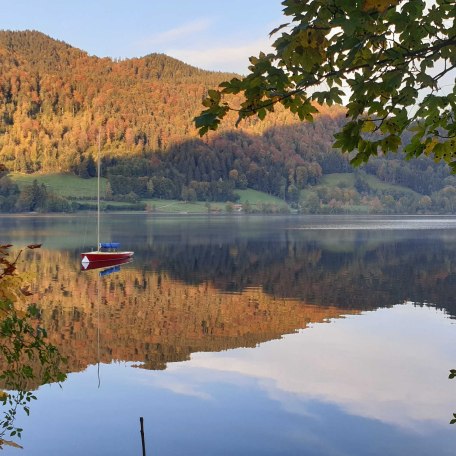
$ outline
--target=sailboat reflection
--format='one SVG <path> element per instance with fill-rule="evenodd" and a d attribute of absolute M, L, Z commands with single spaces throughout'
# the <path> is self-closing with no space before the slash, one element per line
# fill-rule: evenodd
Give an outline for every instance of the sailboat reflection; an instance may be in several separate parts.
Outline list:
<path fill-rule="evenodd" d="M 100 303 L 101 301 L 100 288 L 101 277 L 103 277 L 113 273 L 119 272 L 122 265 L 130 263 L 134 260 L 131 258 L 125 258 L 112 260 L 85 262 L 81 262 L 81 271 L 101 269 L 98 273 L 97 282 L 97 331 L 97 367 L 98 389 L 101 385 L 100 366 Z"/>
<path fill-rule="evenodd" d="M 97 269 L 103 269 L 103 271 L 100 271 L 100 275 L 107 275 L 114 272 L 118 272 L 120 270 L 120 266 L 126 264 L 130 263 L 134 260 L 131 258 L 125 258 L 121 259 L 112 260 L 104 261 L 93 261 L 89 263 L 81 263 L 81 271 L 85 271 Z"/>

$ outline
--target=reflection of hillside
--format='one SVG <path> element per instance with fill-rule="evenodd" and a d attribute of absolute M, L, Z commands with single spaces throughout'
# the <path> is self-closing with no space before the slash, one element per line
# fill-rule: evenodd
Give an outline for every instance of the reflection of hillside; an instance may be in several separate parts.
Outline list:
<path fill-rule="evenodd" d="M 269 295 L 286 299 L 291 298 L 318 305 L 329 305 L 350 309 L 371 309 L 388 306 L 407 300 L 431 303 L 446 310 L 456 317 L 456 308 L 453 297 L 456 278 L 456 249 L 439 239 L 422 236 L 419 240 L 409 239 L 382 242 L 364 233 L 363 239 L 350 239 L 350 249 L 340 241 L 338 248 L 331 249 L 312 239 L 291 239 L 277 243 L 239 241 L 235 244 L 205 245 L 160 244 L 150 253 L 150 263 L 159 270 L 169 271 L 173 278 L 194 284 L 207 279 L 222 291 L 242 291 L 245 287 L 260 286 Z M 336 236 L 334 244 L 337 248 Z"/>
<path fill-rule="evenodd" d="M 137 362 L 147 368 L 159 369 L 165 367 L 167 362 L 185 360 L 195 351 L 215 351 L 238 347 L 252 347 L 257 344 L 306 327 L 309 322 L 316 322 L 350 312 L 388 306 L 407 300 L 431 303 L 456 316 L 454 297 L 456 253 L 451 239 L 421 236 L 419 241 L 409 238 L 384 240 L 373 234 L 356 235 L 334 239 L 335 249 L 310 236 L 297 233 L 275 243 L 262 240 L 230 239 L 226 242 L 194 244 L 177 241 L 162 243 L 160 237 L 141 251 L 134 263 L 115 275 L 101 279 L 100 329 L 101 333 L 100 361 L 125 360 Z M 51 340 L 59 346 L 70 361 L 70 370 L 80 370 L 97 361 L 97 271 L 81 273 L 76 255 L 68 252 L 43 250 L 32 253 L 27 268 L 34 272 L 38 300 L 43 308 L 43 326 L 48 329 Z"/>
<path fill-rule="evenodd" d="M 319 322 L 342 315 L 336 307 L 318 307 L 291 299 L 276 299 L 257 288 L 248 290 L 241 294 L 220 293 L 214 286 L 206 282 L 195 285 L 188 285 L 172 280 L 167 272 L 141 272 L 133 267 L 124 269 L 120 273 L 99 279 L 96 271 L 79 272 L 77 263 L 71 255 L 42 250 L 29 265 L 36 273 L 36 295 L 42 307 L 41 323 L 48 331 L 50 341 L 57 345 L 64 356 L 69 357 L 69 371 L 78 371 L 98 361 L 107 362 L 118 360 L 138 362 L 142 367 L 150 369 L 164 369 L 168 362 L 187 360 L 194 351 L 217 351 L 239 347 L 253 347 L 262 342 L 277 338 L 305 327 L 312 322 Z M 99 325 L 98 320 L 97 292 L 98 282 L 100 287 Z M 97 332 L 99 326 L 100 332 L 100 353 L 97 349 Z"/>

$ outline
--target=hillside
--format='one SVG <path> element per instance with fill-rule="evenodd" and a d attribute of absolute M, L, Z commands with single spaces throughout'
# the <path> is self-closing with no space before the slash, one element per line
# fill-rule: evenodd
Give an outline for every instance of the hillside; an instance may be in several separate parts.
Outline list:
<path fill-rule="evenodd" d="M 300 212 L 453 213 L 456 208 L 456 181 L 445 165 L 437 165 L 426 157 L 405 162 L 401 154 L 375 158 L 355 173 L 349 162 L 349 157 L 332 148 L 333 134 L 346 122 L 342 107 L 318 106 L 320 113 L 313 123 L 299 122 L 282 108 L 262 122 L 253 117 L 234 130 L 233 122 L 227 121 L 218 132 L 199 139 L 191 119 L 202 110 L 201 102 L 207 90 L 233 75 L 200 70 L 163 54 L 151 54 L 141 58 L 118 60 L 96 57 L 38 32 L 0 32 L 0 161 L 12 172 L 38 175 L 62 173 L 86 178 L 95 177 L 94 155 L 100 131 L 103 176 L 108 178 L 106 190 L 108 198 L 115 202 L 136 204 L 140 201 L 168 200 L 220 202 L 243 200 L 241 191 L 254 190 L 285 201 Z M 68 210 L 73 207 L 61 199 L 62 182 L 57 179 L 51 187 L 55 193 L 52 204 L 37 205 L 30 188 L 25 196 L 0 176 L 0 211 L 26 210 Z M 351 174 L 337 185 L 325 175 Z M 71 198 L 87 198 L 86 193 L 77 191 Z"/>
<path fill-rule="evenodd" d="M 13 172 L 79 172 L 79 165 L 94 151 L 99 130 L 101 134 L 102 156 L 130 156 L 148 152 L 167 151 L 170 147 L 197 137 L 192 118 L 202 110 L 201 102 L 207 91 L 233 75 L 201 70 L 162 54 L 151 54 L 141 58 L 118 60 L 90 56 L 85 52 L 35 31 L 13 32 L 0 30 L 0 160 Z M 262 134 L 271 127 L 296 122 L 292 115 L 282 111 L 264 123 L 253 119 L 243 125 L 242 131 L 252 134 Z M 334 109 L 326 115 L 340 116 L 341 109 Z M 232 129 L 229 121 L 224 129 Z"/>
<path fill-rule="evenodd" d="M 47 171 L 68 171 L 75 169 L 96 143 L 98 132 L 101 126 L 103 150 L 113 155 L 138 153 L 148 150 L 164 150 L 171 144 L 197 134 L 192 125 L 192 118 L 197 113 L 206 90 L 232 75 L 200 70 L 161 54 L 151 54 L 146 57 L 119 61 L 91 56 L 86 53 L 38 32 L 31 31 L 19 32 L 0 31 L 0 158 L 11 170 L 24 172 Z"/>

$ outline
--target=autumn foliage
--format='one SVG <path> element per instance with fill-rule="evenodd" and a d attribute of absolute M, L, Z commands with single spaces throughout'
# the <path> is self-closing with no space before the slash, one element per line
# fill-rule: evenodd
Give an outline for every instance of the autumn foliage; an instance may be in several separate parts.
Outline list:
<path fill-rule="evenodd" d="M 191 119 L 199 109 L 208 88 L 230 75 L 203 71 L 163 55 L 152 54 L 143 58 L 115 61 L 108 58 L 97 58 L 38 32 L 17 32 L 1 31 L 0 36 L 0 159 L 10 170 L 27 172 L 44 171 L 68 171 L 76 169 L 83 158 L 88 156 L 96 144 L 97 135 L 101 130 L 103 151 L 112 155 L 135 154 L 147 151 L 164 150 L 177 141 L 196 135 Z"/>

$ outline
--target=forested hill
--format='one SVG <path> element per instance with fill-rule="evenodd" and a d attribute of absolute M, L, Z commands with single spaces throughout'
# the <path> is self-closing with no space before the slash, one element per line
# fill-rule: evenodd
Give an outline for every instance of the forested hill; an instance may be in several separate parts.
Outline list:
<path fill-rule="evenodd" d="M 162 54 L 151 54 L 142 58 L 119 60 L 90 56 L 85 52 L 35 31 L 13 32 L 0 30 L 0 160 L 10 171 L 27 172 L 72 172 L 80 175 L 80 169 L 97 147 L 97 135 L 101 132 L 102 156 L 131 158 L 140 155 L 180 150 L 182 144 L 187 144 L 184 149 L 195 147 L 190 141 L 198 136 L 192 120 L 202 109 L 202 101 L 207 91 L 233 75 L 201 70 Z M 327 151 L 331 149 L 332 133 L 343 118 L 342 109 L 334 106 L 331 110 L 322 107 L 325 120 L 298 130 L 298 139 L 292 138 L 293 145 L 302 142 L 302 146 L 287 145 L 287 137 L 271 142 L 268 133 L 272 128 L 298 123 L 293 115 L 282 110 L 261 122 L 252 118 L 235 131 L 262 138 L 258 153 L 273 157 L 274 162 L 300 162 L 299 149 L 305 148 L 307 156 L 314 149 Z M 223 134 L 232 129 L 233 122 L 228 121 L 220 131 L 223 137 L 220 144 L 231 143 L 230 150 L 245 149 L 246 141 L 240 143 Z M 221 134 L 212 134 L 205 142 L 216 140 Z M 213 179 L 226 178 L 223 173 Z"/>
<path fill-rule="evenodd" d="M 102 148 L 112 154 L 128 154 L 146 151 L 165 150 L 172 144 L 197 134 L 191 120 L 201 109 L 201 102 L 207 90 L 232 75 L 201 70 L 161 54 L 151 54 L 142 58 L 123 60 L 96 57 L 35 31 L 13 32 L 0 30 L 0 160 L 12 170 L 29 172 L 42 171 L 70 171 L 95 144 L 99 128 L 103 126 Z"/>
<path fill-rule="evenodd" d="M 33 173 L 72 173 L 88 179 L 96 174 L 93 157 L 100 131 L 104 173 L 109 179 L 108 196 L 114 200 L 136 202 L 148 198 L 235 202 L 239 197 L 238 190 L 255 189 L 283 199 L 299 210 L 310 212 L 332 212 L 359 211 L 398 213 L 453 213 L 456 209 L 456 179 L 445 165 L 436 165 L 427 157 L 405 162 L 400 154 L 372 160 L 355 174 L 348 157 L 332 148 L 333 134 L 346 122 L 342 107 L 318 106 L 320 113 L 313 123 L 300 122 L 287 111 L 279 109 L 262 122 L 252 117 L 236 130 L 229 119 L 218 132 L 199 139 L 193 123 L 193 117 L 201 112 L 203 99 L 207 91 L 233 75 L 201 70 L 162 54 L 153 54 L 140 58 L 117 60 L 96 57 L 38 32 L 30 31 L 18 32 L 0 31 L 0 162 L 10 171 Z M 25 192 L 18 201 L 18 191 L 3 175 L 0 169 L 0 210 L 37 210 Z"/>

